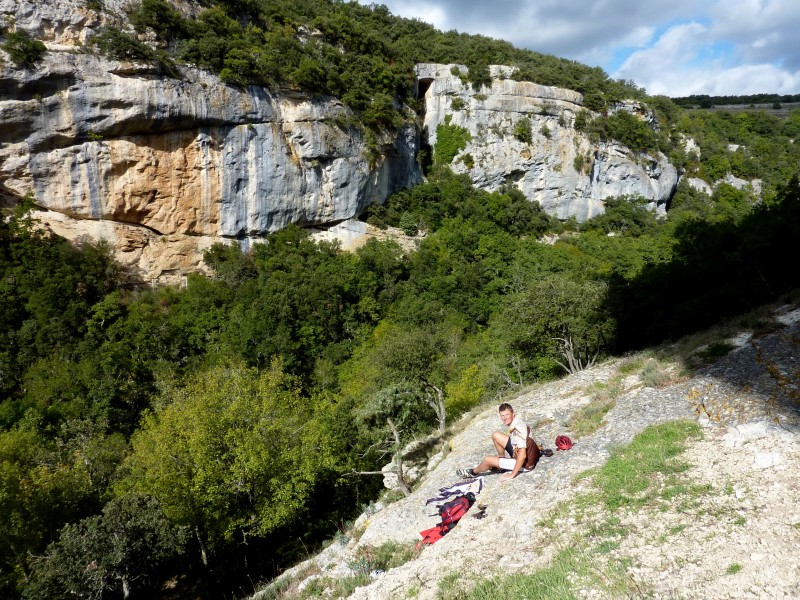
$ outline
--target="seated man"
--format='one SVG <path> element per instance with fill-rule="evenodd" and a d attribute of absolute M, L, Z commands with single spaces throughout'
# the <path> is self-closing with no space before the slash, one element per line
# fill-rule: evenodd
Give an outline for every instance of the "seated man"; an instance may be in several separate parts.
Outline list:
<path fill-rule="evenodd" d="M 471 478 L 488 471 L 495 469 L 510 471 L 500 476 L 502 481 L 514 478 L 518 473 L 528 471 L 534 468 L 540 456 L 539 448 L 530 436 L 530 429 L 522 420 L 516 417 L 513 409 L 510 404 L 504 403 L 499 406 L 500 419 L 506 428 L 506 433 L 495 431 L 491 436 L 497 452 L 497 456 L 486 456 L 474 469 L 458 469 L 457 474 L 464 478 Z"/>

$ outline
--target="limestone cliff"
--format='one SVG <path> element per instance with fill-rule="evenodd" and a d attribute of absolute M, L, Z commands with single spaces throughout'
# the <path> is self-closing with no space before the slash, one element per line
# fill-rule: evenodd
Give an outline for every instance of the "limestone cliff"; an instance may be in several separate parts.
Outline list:
<path fill-rule="evenodd" d="M 560 219 L 574 215 L 581 221 L 603 211 L 603 198 L 635 193 L 663 206 L 676 184 L 676 173 L 663 156 L 635 156 L 621 145 L 592 143 L 571 125 L 582 102 L 580 93 L 503 78 L 506 67 L 493 67 L 494 83 L 479 94 L 453 74 L 451 65 L 419 65 L 418 70 L 422 127 L 413 123 L 370 144 L 357 126 L 351 111 L 338 100 L 258 87 L 237 88 L 204 71 L 183 65 L 179 78 L 163 77 L 151 66 L 109 60 L 83 50 L 90 35 L 106 25 L 129 29 L 122 0 L 104 0 L 101 11 L 92 10 L 83 0 L 44 1 L 0 0 L 0 20 L 45 42 L 49 50 L 35 68 L 19 69 L 0 51 L 0 196 L 8 203 L 31 194 L 47 227 L 68 238 L 87 236 L 111 241 L 119 258 L 145 279 L 202 268 L 200 255 L 213 241 L 238 239 L 242 244 L 293 223 L 325 228 L 358 216 L 373 202 L 382 202 L 394 191 L 420 183 L 423 175 L 417 160 L 424 130 L 435 144 L 436 127 L 447 118 L 469 130 L 473 139 L 451 166 L 457 171 L 468 171 L 477 186 L 493 191 L 508 181 Z M 533 141 L 525 145 L 509 133 L 523 116 L 533 121 Z M 173 3 L 186 14 L 198 9 L 195 3 L 178 1 Z M 587 158 L 581 171 L 575 169 L 577 155 Z M 475 164 L 465 165 L 464 155 L 471 154 Z M 457 98 L 465 108 L 453 106 Z"/>
<path fill-rule="evenodd" d="M 477 91 L 458 75 L 465 68 L 459 65 L 422 64 L 417 67 L 420 94 L 424 104 L 424 124 L 431 147 L 435 144 L 437 127 L 445 122 L 468 129 L 471 138 L 465 148 L 454 158 L 452 166 L 455 171 L 468 173 L 476 186 L 492 191 L 507 183 L 517 186 L 528 199 L 538 201 L 546 212 L 563 219 L 574 215 L 581 222 L 604 211 L 604 198 L 624 195 L 639 196 L 651 200 L 654 208 L 663 209 L 677 186 L 677 172 L 663 154 L 638 155 L 617 143 L 595 143 L 573 126 L 577 112 L 583 108 L 583 97 L 577 92 L 509 79 L 510 67 L 491 66 L 492 86 Z M 532 141 L 526 144 L 513 136 L 515 127 L 523 117 L 531 122 Z M 642 118 L 654 121 L 653 117 L 635 103 L 624 103 L 613 110 L 626 110 Z M 582 165 L 580 170 L 576 170 L 576 156 Z"/>
<path fill-rule="evenodd" d="M 217 239 L 258 237 L 292 223 L 322 226 L 357 216 L 370 204 L 422 180 L 416 159 L 417 133 L 411 125 L 379 141 L 379 154 L 367 160 L 368 146 L 359 129 L 340 124 L 352 122 L 350 111 L 335 99 L 271 91 L 261 87 L 235 88 L 198 69 L 182 68 L 180 79 L 156 76 L 152 67 L 113 61 L 74 51 L 92 29 L 108 22 L 83 5 L 0 0 L 0 14 L 14 14 L 17 26 L 46 41 L 49 51 L 34 69 L 16 69 L 9 59 L 0 66 L 0 191 L 8 199 L 32 194 L 37 206 L 60 215 L 42 215 L 56 233 L 71 237 L 75 232 L 111 240 L 125 262 L 139 269 L 143 277 L 154 277 L 164 270 L 197 268 L 201 250 Z M 182 259 L 157 260 L 166 246 L 180 240 Z M 74 223 L 68 218 L 94 222 Z"/>

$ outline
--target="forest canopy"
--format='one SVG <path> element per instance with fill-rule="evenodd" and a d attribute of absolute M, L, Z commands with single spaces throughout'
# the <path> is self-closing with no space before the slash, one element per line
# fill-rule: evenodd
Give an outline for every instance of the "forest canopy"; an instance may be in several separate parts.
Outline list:
<path fill-rule="evenodd" d="M 101 32 L 89 43 L 104 53 L 119 59 L 135 58 L 159 64 L 165 74 L 175 75 L 174 60 L 211 70 L 231 85 L 255 84 L 335 96 L 360 114 L 363 124 L 375 128 L 397 125 L 405 118 L 397 101 L 414 106 L 414 64 L 427 62 L 466 64 L 468 71 L 466 78 L 476 90 L 491 82 L 487 65 L 502 64 L 519 68 L 513 78 L 577 90 L 586 96 L 588 109 L 599 110 L 616 100 L 643 96 L 643 91 L 631 82 L 611 79 L 602 69 L 512 46 L 505 41 L 453 31 L 443 32 L 422 21 L 393 16 L 385 6 L 326 0 L 207 0 L 195 18 L 185 18 L 168 0 L 144 0 L 130 8 L 129 19 L 138 34 L 151 33 L 157 39 L 158 49 L 145 45 L 135 36 L 113 27 Z"/>
<path fill-rule="evenodd" d="M 747 195 L 723 186 L 712 198 L 682 184 L 665 219 L 658 219 L 636 198 L 609 199 L 605 213 L 578 226 L 554 220 L 512 189 L 489 193 L 473 188 L 466 177 L 439 168 L 419 187 L 397 194 L 371 216 L 392 224 L 406 219 L 427 232 L 416 251 L 407 255 L 396 243 L 372 241 L 352 254 L 331 243 L 315 242 L 294 225 L 244 252 L 235 245 L 215 245 L 205 256 L 214 276 L 190 275 L 186 288 L 126 288 L 122 271 L 101 243 L 76 246 L 35 226 L 21 210 L 0 222 L 0 374 L 0 587 L 5 597 L 58 598 L 77 588 L 113 595 L 147 587 L 174 572 L 192 570 L 201 578 L 270 573 L 258 559 L 287 562 L 320 539 L 352 515 L 359 501 L 376 498 L 381 479 L 352 476 L 353 472 L 379 469 L 412 436 L 444 429 L 463 412 L 534 381 L 556 377 L 600 358 L 677 337 L 774 299 L 800 285 L 800 272 L 783 266 L 800 231 L 800 182 L 793 176 L 770 199 L 755 204 Z M 153 555 L 132 554 L 124 566 L 106 558 L 108 529 L 153 541 Z M 87 563 L 101 565 L 102 572 L 87 580 Z M 555 243 L 539 242 L 543 234 L 558 236 Z"/>

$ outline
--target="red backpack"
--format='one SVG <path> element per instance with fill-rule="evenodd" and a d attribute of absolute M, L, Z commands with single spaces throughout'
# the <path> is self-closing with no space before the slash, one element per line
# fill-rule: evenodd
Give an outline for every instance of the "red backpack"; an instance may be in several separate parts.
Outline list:
<path fill-rule="evenodd" d="M 438 507 L 438 513 L 441 519 L 440 523 L 433 527 L 421 532 L 422 540 L 416 544 L 416 549 L 426 544 L 433 544 L 454 528 L 458 521 L 464 516 L 475 501 L 475 496 L 471 491 L 466 494 L 461 495 L 448 502 L 443 504 Z"/>
<path fill-rule="evenodd" d="M 453 528 L 458 521 L 465 515 L 475 500 L 475 496 L 471 491 L 466 494 L 461 495 L 450 501 L 439 506 L 438 511 L 441 520 L 440 524 L 446 527 L 448 531 Z"/>

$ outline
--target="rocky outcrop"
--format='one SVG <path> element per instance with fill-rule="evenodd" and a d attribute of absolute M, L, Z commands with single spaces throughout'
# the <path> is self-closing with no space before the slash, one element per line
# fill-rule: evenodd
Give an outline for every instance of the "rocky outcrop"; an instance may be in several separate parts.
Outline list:
<path fill-rule="evenodd" d="M 533 471 L 504 482 L 495 474 L 485 474 L 477 499 L 487 509 L 472 508 L 443 539 L 407 557 L 407 562 L 383 571 L 368 571 L 370 557 L 380 554 L 375 548 L 410 547 L 421 540 L 420 532 L 437 524 L 436 502 L 440 489 L 460 482 L 455 469 L 478 464 L 482 456 L 494 452 L 489 436 L 500 427 L 496 405 L 481 407 L 460 420 L 452 436 L 439 445 L 408 498 L 368 505 L 346 536 L 340 534 L 325 550 L 288 570 L 251 599 L 275 598 L 276 590 L 301 590 L 312 583 L 323 596 L 343 581 L 360 579 L 348 599 L 381 600 L 412 597 L 422 599 L 442 598 L 442 590 L 458 591 L 449 597 L 469 597 L 474 586 L 486 580 L 563 569 L 559 556 L 566 548 L 576 548 L 591 575 L 557 584 L 580 598 L 638 597 L 723 599 L 748 597 L 767 598 L 796 598 L 800 580 L 795 548 L 800 541 L 800 421 L 791 374 L 797 371 L 796 345 L 800 342 L 800 307 L 784 304 L 773 313 L 778 330 L 757 337 L 746 331 L 726 339 L 734 351 L 687 374 L 682 357 L 658 365 L 666 379 L 654 388 L 646 366 L 653 351 L 617 358 L 556 381 L 533 385 L 509 401 L 533 430 L 536 441 L 551 448 L 557 435 L 569 434 L 575 443 L 571 450 L 542 458 Z M 687 451 L 679 457 L 681 471 L 647 473 L 653 488 L 610 492 L 615 508 L 606 508 L 591 475 L 645 428 L 675 421 L 696 421 L 705 434 L 687 441 Z M 596 431 L 580 436 L 570 428 L 575 416 L 593 405 L 599 382 L 618 386 L 618 395 Z M 742 558 L 743 547 L 751 568 L 729 569 Z M 618 592 L 609 595 L 609 582 L 619 582 Z M 697 345 L 693 352 L 702 353 L 708 345 Z M 519 582 L 517 597 L 527 588 Z"/>
<path fill-rule="evenodd" d="M 41 211 L 40 218 L 56 233 L 72 238 L 78 234 L 110 241 L 120 259 L 143 279 L 156 279 L 162 274 L 202 269 L 201 251 L 217 240 L 237 240 L 244 245 L 290 223 L 326 229 L 359 216 L 371 203 L 382 202 L 394 191 L 420 183 L 423 176 L 416 157 L 421 145 L 421 132 L 413 123 L 374 142 L 350 124 L 358 120 L 339 100 L 250 86 L 246 88 L 228 86 L 212 74 L 183 65 L 179 77 L 166 77 L 149 65 L 113 61 L 86 52 L 83 45 L 102 27 L 112 26 L 130 30 L 125 13 L 126 0 L 35 2 L 31 0 L 0 0 L 0 20 L 47 43 L 45 59 L 31 70 L 18 68 L 0 51 L 0 198 L 9 204 L 29 194 Z M 429 144 L 436 143 L 436 127 L 447 119 L 469 130 L 473 138 L 451 166 L 457 171 L 468 172 L 478 187 L 494 191 L 509 182 L 558 218 L 576 217 L 580 222 L 603 211 L 603 198 L 628 194 L 644 196 L 662 207 L 675 185 L 676 173 L 663 156 L 636 156 L 618 144 L 594 144 L 572 126 L 583 99 L 577 92 L 508 79 L 509 67 L 492 67 L 493 84 L 477 93 L 453 73 L 453 65 L 420 65 L 417 71 Z M 533 141 L 522 144 L 511 133 L 523 116 L 533 123 Z M 180 0 L 172 3 L 187 15 L 199 9 L 196 3 Z M 352 244 L 355 228 L 339 228 Z M 635 112 L 637 105 L 619 107 Z"/>
<path fill-rule="evenodd" d="M 348 110 L 336 100 L 280 95 L 255 87 L 242 90 L 225 85 L 206 73 L 188 69 L 183 80 L 118 73 L 120 64 L 84 55 L 58 54 L 26 81 L 24 72 L 15 76 L 31 89 L 41 89 L 47 81 L 55 88 L 29 99 L 0 103 L 0 120 L 15 127 L 16 135 L 6 130 L 2 172 L 7 190 L 22 195 L 32 189 L 38 205 L 79 218 L 105 219 L 142 225 L 159 233 L 238 237 L 276 231 L 291 222 L 306 224 L 330 223 L 350 217 L 399 188 L 420 181 L 414 155 L 416 145 L 414 129 L 406 128 L 387 144 L 388 152 L 372 168 L 364 157 L 368 149 L 358 130 L 338 127 L 335 123 L 348 117 Z"/>
<path fill-rule="evenodd" d="M 182 80 L 153 76 L 148 66 L 124 64 L 84 54 L 49 52 L 44 63 L 33 71 L 15 70 L 6 65 L 0 76 L 5 100 L 0 103 L 0 184 L 6 198 L 31 194 L 39 207 L 71 217 L 139 226 L 159 236 L 201 236 L 206 239 L 258 237 L 294 222 L 306 225 L 332 224 L 360 214 L 370 203 L 383 201 L 393 191 L 419 183 L 422 174 L 415 158 L 418 134 L 409 126 L 382 141 L 382 153 L 371 161 L 366 159 L 369 149 L 359 129 L 336 124 L 349 121 L 351 112 L 335 99 L 273 93 L 260 87 L 236 89 L 197 69 L 184 69 Z M 128 236 L 114 246 L 130 245 Z M 199 250 L 189 264 L 199 264 Z M 143 276 L 154 276 L 144 268 Z"/>
<path fill-rule="evenodd" d="M 505 184 L 515 185 L 528 199 L 538 201 L 546 212 L 563 219 L 574 215 L 581 222 L 604 211 L 604 199 L 614 196 L 639 196 L 651 200 L 654 208 L 664 209 L 677 184 L 677 172 L 663 154 L 639 155 L 617 143 L 594 143 L 585 135 L 574 128 L 575 117 L 583 107 L 582 95 L 573 91 L 508 79 L 509 67 L 491 66 L 492 85 L 477 91 L 458 74 L 467 70 L 461 65 L 422 64 L 417 67 L 419 93 L 424 105 L 424 125 L 431 147 L 436 143 L 437 127 L 445 122 L 468 129 L 471 139 L 453 160 L 452 169 L 469 174 L 476 186 L 493 191 Z M 655 118 L 637 103 L 629 102 L 613 108 L 628 111 L 652 123 Z M 522 119 L 529 119 L 532 139 L 528 144 L 514 137 L 515 128 Z"/>

